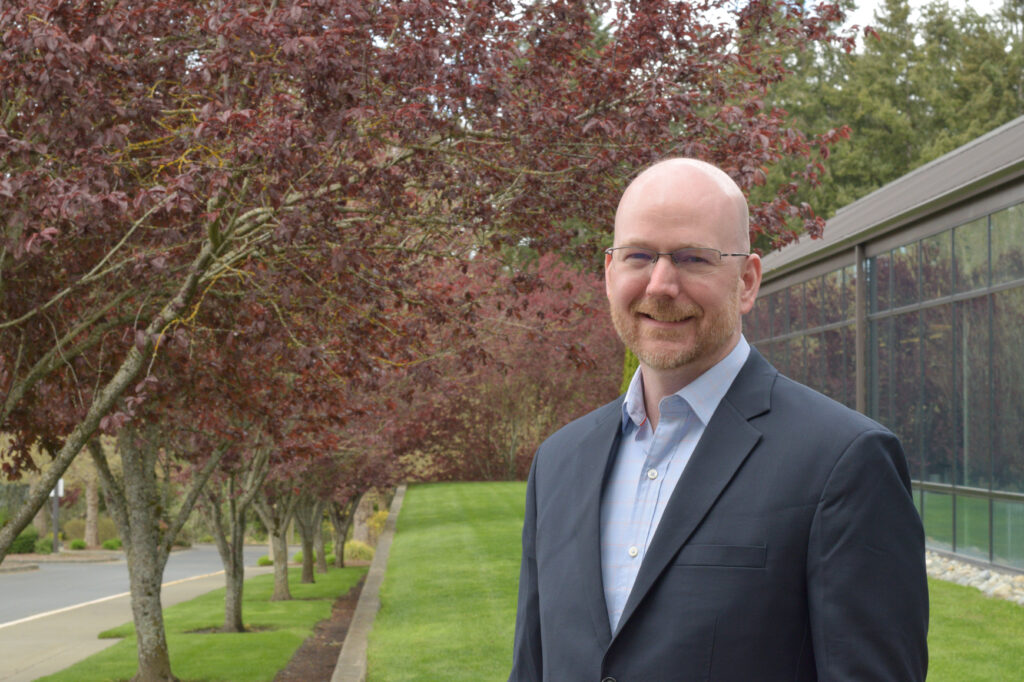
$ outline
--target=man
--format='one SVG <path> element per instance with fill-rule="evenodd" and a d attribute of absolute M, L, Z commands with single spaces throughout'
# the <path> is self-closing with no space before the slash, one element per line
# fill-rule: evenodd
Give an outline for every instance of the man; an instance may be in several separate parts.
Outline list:
<path fill-rule="evenodd" d="M 741 316 L 753 307 L 761 279 L 760 258 L 749 252 L 747 205 L 740 190 L 722 170 L 692 159 L 670 159 L 643 171 L 625 191 L 615 217 L 614 246 L 605 255 L 606 288 L 614 326 L 641 363 L 625 396 L 565 426 L 539 447 L 528 482 L 512 680 L 655 682 L 671 680 L 727 682 L 924 680 L 926 671 L 927 598 L 922 525 L 913 504 L 904 453 L 896 437 L 880 425 L 779 374 L 741 336 Z"/>

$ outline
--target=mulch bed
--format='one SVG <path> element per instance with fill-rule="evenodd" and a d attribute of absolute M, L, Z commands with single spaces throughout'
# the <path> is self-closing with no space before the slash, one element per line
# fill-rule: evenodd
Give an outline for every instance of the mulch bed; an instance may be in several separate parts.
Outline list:
<path fill-rule="evenodd" d="M 315 626 L 313 634 L 299 647 L 286 667 L 279 672 L 275 678 L 275 682 L 329 682 L 337 663 L 343 643 L 352 619 L 365 579 L 365 574 L 350 591 L 337 599 L 333 606 L 332 615 Z"/>

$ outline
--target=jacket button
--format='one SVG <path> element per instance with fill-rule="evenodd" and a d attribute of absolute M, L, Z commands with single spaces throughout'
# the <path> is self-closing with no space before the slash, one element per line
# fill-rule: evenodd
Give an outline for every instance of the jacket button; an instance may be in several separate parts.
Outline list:
<path fill-rule="evenodd" d="M 601 682 L 616 682 L 615 678 L 611 677 L 606 677 L 602 679 Z"/>

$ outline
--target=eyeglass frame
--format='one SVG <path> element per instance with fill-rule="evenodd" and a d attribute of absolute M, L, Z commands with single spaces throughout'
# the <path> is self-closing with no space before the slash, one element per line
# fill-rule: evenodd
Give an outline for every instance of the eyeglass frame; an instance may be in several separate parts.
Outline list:
<path fill-rule="evenodd" d="M 605 248 L 604 253 L 609 256 L 614 257 L 614 252 L 618 250 L 631 249 L 646 252 L 654 256 L 650 263 L 643 264 L 643 268 L 637 268 L 637 271 L 646 270 L 648 267 L 653 268 L 661 256 L 669 256 L 672 265 L 676 267 L 680 267 L 680 262 L 676 259 L 675 254 L 690 251 L 712 251 L 719 254 L 719 261 L 716 263 L 712 263 L 713 267 L 718 267 L 723 264 L 722 258 L 727 257 L 749 257 L 752 253 L 725 253 L 712 247 L 685 247 L 668 252 L 659 252 L 649 247 L 625 245 L 623 246 Z"/>

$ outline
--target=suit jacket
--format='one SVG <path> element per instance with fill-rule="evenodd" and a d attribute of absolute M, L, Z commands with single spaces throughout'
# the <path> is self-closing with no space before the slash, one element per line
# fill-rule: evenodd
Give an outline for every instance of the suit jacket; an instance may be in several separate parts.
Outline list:
<path fill-rule="evenodd" d="M 878 423 L 784 377 L 754 350 L 709 422 L 667 505 L 614 634 L 610 629 L 602 587 L 599 528 L 601 492 L 621 433 L 621 398 L 563 427 L 539 447 L 528 481 L 512 680 L 655 682 L 671 680 L 728 682 L 925 680 L 928 605 L 922 525 L 912 500 L 905 457 L 897 438 Z"/>

